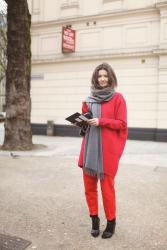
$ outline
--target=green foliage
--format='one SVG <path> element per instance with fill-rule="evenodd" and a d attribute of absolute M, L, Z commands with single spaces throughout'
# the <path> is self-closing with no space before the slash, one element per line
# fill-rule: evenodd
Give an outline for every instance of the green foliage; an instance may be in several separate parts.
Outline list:
<path fill-rule="evenodd" d="M 7 47 L 7 32 L 6 19 L 6 15 L 2 12 L 0 12 L 0 81 L 5 77 L 7 64 L 7 57 L 6 53 Z"/>

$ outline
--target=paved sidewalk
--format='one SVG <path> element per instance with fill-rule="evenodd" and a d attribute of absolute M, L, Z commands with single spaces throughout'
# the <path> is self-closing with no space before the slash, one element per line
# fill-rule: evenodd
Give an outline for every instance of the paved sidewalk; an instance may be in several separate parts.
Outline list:
<path fill-rule="evenodd" d="M 144 166 L 167 167 L 167 143 L 162 142 L 142 141 L 128 140 L 125 148 L 124 153 L 120 161 L 120 163 L 130 164 L 134 164 Z M 76 156 L 77 157 L 79 153 L 82 138 L 78 137 L 79 138 L 73 137 L 60 137 L 38 136 L 33 136 L 33 144 L 40 144 L 45 146 L 41 149 L 37 149 L 32 151 L 27 151 L 21 152 L 23 151 L 11 152 L 20 156 L 53 156 L 55 155 L 72 157 Z M 4 137 L 3 125 L 1 122 L 0 127 L 0 143 L 2 145 Z M 0 151 L 0 156 L 10 156 L 10 152 Z"/>
<path fill-rule="evenodd" d="M 29 152 L 11 152 L 17 157 L 12 157 L 10 152 L 0 151 L 0 233 L 13 235 L 32 241 L 32 244 L 26 249 L 49 250 L 119 250 L 125 249 L 132 250 L 167 250 L 167 197 L 166 193 L 167 187 L 167 143 L 137 141 L 128 141 L 126 147 L 124 154 L 121 160 L 119 170 L 116 179 L 117 205 L 117 224 L 115 236 L 108 240 L 104 240 L 99 237 L 95 239 L 90 236 L 90 221 L 85 201 L 82 179 L 82 171 L 76 167 L 78 154 L 80 149 L 81 138 L 59 137 L 33 136 L 33 142 L 37 144 L 42 144 L 46 146 L 42 149 Z M 101 195 L 99 195 L 99 213 L 101 220 L 101 232 L 105 226 L 105 220 L 102 205 Z M 0 145 L 3 140 L 3 133 L 0 129 Z"/>

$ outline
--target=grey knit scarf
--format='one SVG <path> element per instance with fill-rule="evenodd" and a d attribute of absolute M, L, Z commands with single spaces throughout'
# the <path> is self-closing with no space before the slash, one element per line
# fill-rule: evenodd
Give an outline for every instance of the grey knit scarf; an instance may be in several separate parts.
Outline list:
<path fill-rule="evenodd" d="M 98 179 L 102 179 L 104 175 L 103 168 L 102 144 L 101 134 L 101 130 L 99 126 L 90 126 L 88 131 L 85 136 L 84 156 L 83 163 L 83 171 L 85 171 L 88 175 L 92 176 L 96 176 Z M 89 110 L 90 111 L 92 112 L 93 118 L 100 118 L 101 116 L 101 103 L 109 101 L 114 95 L 115 94 L 115 90 L 113 88 L 109 87 L 104 88 L 100 89 L 95 89 L 93 86 L 91 89 L 91 94 L 86 100 Z"/>

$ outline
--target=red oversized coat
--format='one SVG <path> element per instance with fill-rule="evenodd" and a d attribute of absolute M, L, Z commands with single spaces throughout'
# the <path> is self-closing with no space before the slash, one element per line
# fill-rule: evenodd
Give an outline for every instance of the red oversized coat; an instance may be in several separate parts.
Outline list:
<path fill-rule="evenodd" d="M 101 105 L 101 118 L 99 118 L 99 126 L 101 127 L 102 145 L 103 166 L 104 174 L 110 175 L 114 178 L 117 172 L 119 161 L 120 158 L 123 152 L 127 137 L 127 116 L 126 103 L 123 96 L 119 93 L 116 92 L 112 99 L 111 100 L 107 102 L 103 102 Z M 78 165 L 79 167 L 83 167 L 83 161 L 84 149 L 85 139 L 83 136 L 79 158 Z M 84 101 L 82 108 L 82 112 L 86 112 L 88 111 L 88 107 L 86 103 Z"/>

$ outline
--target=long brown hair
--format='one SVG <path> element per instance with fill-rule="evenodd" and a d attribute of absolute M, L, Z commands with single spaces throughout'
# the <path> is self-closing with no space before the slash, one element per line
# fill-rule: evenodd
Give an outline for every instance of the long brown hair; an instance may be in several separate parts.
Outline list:
<path fill-rule="evenodd" d="M 108 82 L 109 86 L 113 87 L 113 88 L 117 86 L 118 85 L 117 82 L 117 78 L 114 71 L 110 65 L 106 63 L 101 63 L 103 64 L 98 65 L 95 69 L 92 75 L 92 77 L 91 81 L 92 85 L 96 88 L 101 88 L 98 82 L 98 76 L 99 70 L 103 70 L 102 69 L 106 71 L 108 75 Z"/>

